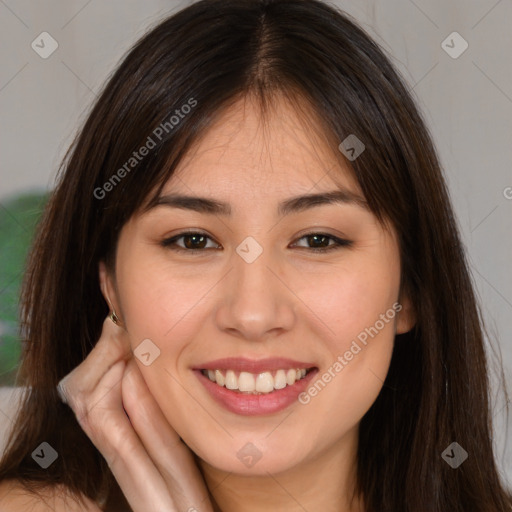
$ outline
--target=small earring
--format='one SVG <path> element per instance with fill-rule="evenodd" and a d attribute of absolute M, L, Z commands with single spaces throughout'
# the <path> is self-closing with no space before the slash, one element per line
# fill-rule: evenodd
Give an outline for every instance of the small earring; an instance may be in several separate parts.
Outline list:
<path fill-rule="evenodd" d="M 113 307 L 109 297 L 107 296 L 107 300 L 108 304 L 111 309 L 111 310 L 108 316 L 110 316 L 109 317 L 115 325 L 120 325 L 120 319 L 116 313 L 114 307 Z"/>
<path fill-rule="evenodd" d="M 112 308 L 112 310 L 109 315 L 109 317 L 112 321 L 114 324 L 119 325 L 119 320 L 120 320 L 116 313 L 114 308 Z"/>

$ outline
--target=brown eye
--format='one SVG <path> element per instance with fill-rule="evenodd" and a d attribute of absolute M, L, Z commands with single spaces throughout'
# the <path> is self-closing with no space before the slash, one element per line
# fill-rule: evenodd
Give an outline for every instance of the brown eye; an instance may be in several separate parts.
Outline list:
<path fill-rule="evenodd" d="M 162 246 L 170 248 L 173 250 L 193 252 L 194 251 L 201 251 L 202 249 L 206 249 L 207 241 L 212 239 L 205 234 L 200 232 L 185 232 L 170 238 L 162 241 Z M 179 239 L 183 239 L 183 245 L 176 244 Z"/>
<path fill-rule="evenodd" d="M 333 239 L 329 237 L 324 235 L 318 234 L 315 234 L 311 235 L 307 235 L 305 238 L 308 240 L 306 241 L 310 244 L 314 244 L 312 248 L 321 248 L 330 246 L 329 242 Z"/>
<path fill-rule="evenodd" d="M 306 239 L 307 247 L 301 246 L 314 252 L 325 252 L 343 247 L 351 246 L 353 242 L 348 240 L 338 238 L 331 235 L 326 234 L 322 233 L 312 233 L 302 236 L 299 240 Z M 330 244 L 329 241 L 333 241 L 335 243 Z"/>
<path fill-rule="evenodd" d="M 203 249 L 205 246 L 206 237 L 202 235 L 198 234 L 193 234 L 191 235 L 185 235 L 181 237 L 184 241 L 184 244 L 187 249 Z"/>

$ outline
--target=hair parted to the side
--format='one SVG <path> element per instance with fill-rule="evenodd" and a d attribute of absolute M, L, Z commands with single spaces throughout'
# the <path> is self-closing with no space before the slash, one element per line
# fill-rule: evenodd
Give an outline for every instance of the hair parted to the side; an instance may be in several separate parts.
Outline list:
<path fill-rule="evenodd" d="M 512 500 L 500 478 L 493 452 L 487 359 L 483 339 L 483 324 L 448 195 L 431 137 L 408 89 L 382 50 L 349 16 L 318 0 L 205 0 L 193 4 L 157 25 L 132 48 L 102 91 L 62 164 L 57 184 L 40 223 L 23 284 L 21 310 L 24 344 L 18 383 L 28 388 L 0 468 L 0 479 L 17 478 L 33 492 L 47 484 L 62 484 L 99 502 L 112 501 L 118 487 L 104 459 L 82 431 L 70 409 L 60 402 L 55 388 L 59 380 L 84 360 L 98 339 L 108 308 L 100 292 L 97 263 L 103 258 L 113 267 L 118 233 L 127 220 L 154 197 L 187 152 L 224 108 L 252 94 L 259 99 L 264 112 L 279 95 L 306 102 L 322 121 L 322 136 L 336 144 L 355 133 L 367 149 L 350 164 L 372 211 L 381 220 L 388 220 L 398 234 L 402 267 L 402 285 L 409 293 L 416 312 L 417 324 L 409 333 L 397 336 L 391 364 L 382 392 L 360 423 L 357 494 L 363 495 L 368 512 L 502 512 L 511 509 Z M 98 191 L 152 135 L 157 145 L 104 194 Z M 30 453 L 45 440 L 60 454 L 56 462 L 44 470 L 34 463 Z M 440 453 L 455 440 L 469 453 L 469 457 L 456 471 L 443 461 Z M 154 135 L 160 124 L 192 99 L 196 104 L 173 129 Z"/>

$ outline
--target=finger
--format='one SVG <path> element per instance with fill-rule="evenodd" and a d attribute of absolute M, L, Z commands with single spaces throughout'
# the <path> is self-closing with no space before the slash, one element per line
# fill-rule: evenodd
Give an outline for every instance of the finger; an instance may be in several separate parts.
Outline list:
<path fill-rule="evenodd" d="M 183 443 L 178 435 L 166 419 L 147 386 L 135 360 L 128 361 L 122 384 L 122 398 L 125 409 L 136 432 L 149 455 L 164 478 L 169 488 L 179 510 L 187 510 L 194 507 L 203 511 L 211 511 L 208 492 L 202 476 L 196 464 L 190 449 Z"/>
<path fill-rule="evenodd" d="M 121 384 L 126 367 L 126 363 L 122 360 L 113 365 L 100 380 L 97 386 L 90 395 L 86 413 L 79 418 L 80 424 L 95 446 L 101 452 L 134 512 L 159 512 L 163 510 L 173 512 L 177 510 L 174 506 L 171 496 L 161 476 L 151 460 L 134 430 L 127 415 L 124 411 L 121 396 Z"/>
<path fill-rule="evenodd" d="M 126 331 L 122 328 L 116 325 L 107 317 L 104 321 L 100 338 L 85 360 L 67 375 L 59 382 L 58 387 L 68 403 L 68 397 L 78 394 L 85 394 L 95 388 L 99 381 L 113 364 L 122 359 L 128 358 L 131 352 L 129 340 Z"/>
<path fill-rule="evenodd" d="M 124 412 L 121 399 L 121 382 L 126 368 L 126 364 L 124 360 L 120 360 L 112 365 L 100 380 L 95 388 L 86 394 L 70 395 L 69 404 L 74 411 L 78 421 L 83 429 L 93 441 L 100 441 L 104 431 L 108 431 L 110 427 L 115 434 L 123 425 L 123 416 Z"/>

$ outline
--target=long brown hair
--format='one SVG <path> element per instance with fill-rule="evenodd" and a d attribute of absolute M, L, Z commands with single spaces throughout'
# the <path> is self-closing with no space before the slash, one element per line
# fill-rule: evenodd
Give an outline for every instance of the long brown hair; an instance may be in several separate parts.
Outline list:
<path fill-rule="evenodd" d="M 54 386 L 84 359 L 98 340 L 108 310 L 99 288 L 98 263 L 102 258 L 113 264 L 118 232 L 155 190 L 155 197 L 189 148 L 227 105 L 250 94 L 256 94 L 264 110 L 278 93 L 306 100 L 321 120 L 325 138 L 339 143 L 354 133 L 367 149 L 350 164 L 372 211 L 381 220 L 388 219 L 398 233 L 402 266 L 402 286 L 409 291 L 418 322 L 409 333 L 397 336 L 389 372 L 379 397 L 361 421 L 356 492 L 363 496 L 368 512 L 465 512 L 510 510 L 512 499 L 501 482 L 493 454 L 487 361 L 483 341 L 483 325 L 449 198 L 431 137 L 407 87 L 383 51 L 350 17 L 317 0 L 205 0 L 196 3 L 158 24 L 133 47 L 103 89 L 62 164 L 57 184 L 40 223 L 27 268 L 21 298 L 21 325 L 24 344 L 18 383 L 28 388 L 0 468 L 0 479 L 17 478 L 33 492 L 43 485 L 60 483 L 99 502 L 119 489 L 104 459 L 82 431 L 70 409 L 60 402 Z M 31 458 L 32 451 L 45 440 L 60 454 L 48 469 L 41 469 Z M 440 455 L 455 440 L 470 456 L 459 468 L 453 470 Z M 176 124 L 170 116 L 195 101 Z M 152 147 L 143 158 L 130 161 L 143 145 Z"/>

